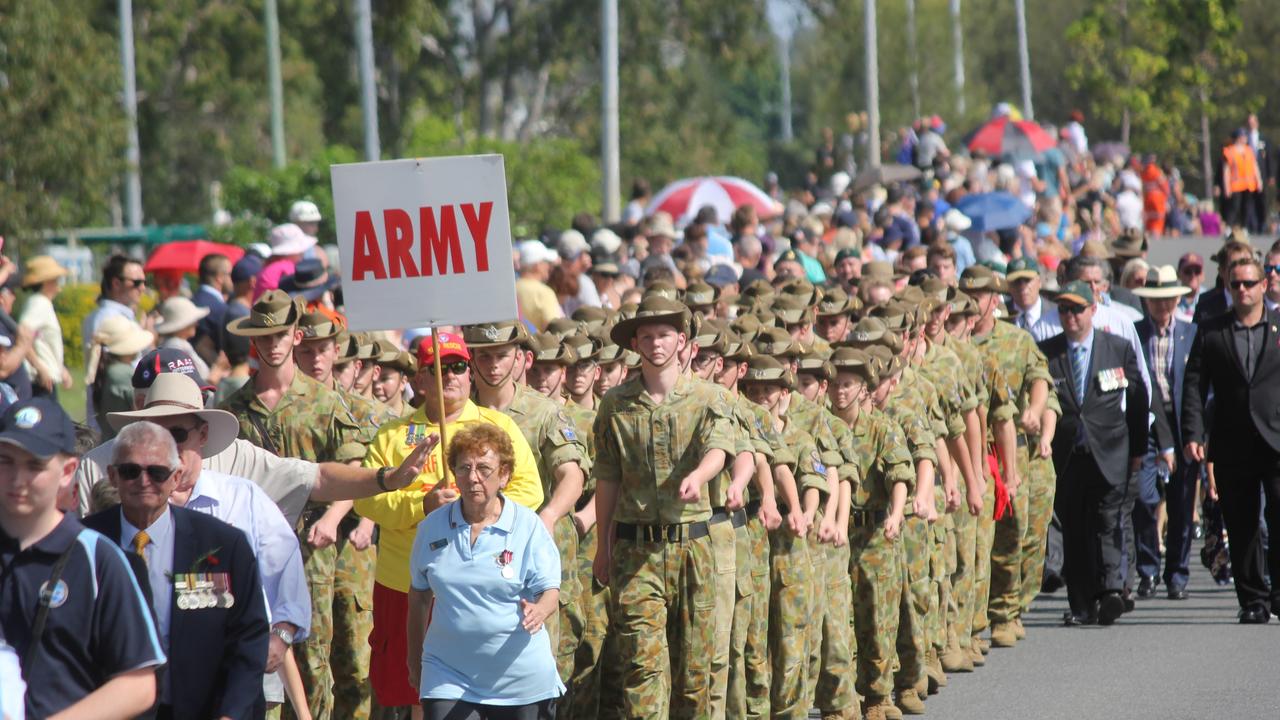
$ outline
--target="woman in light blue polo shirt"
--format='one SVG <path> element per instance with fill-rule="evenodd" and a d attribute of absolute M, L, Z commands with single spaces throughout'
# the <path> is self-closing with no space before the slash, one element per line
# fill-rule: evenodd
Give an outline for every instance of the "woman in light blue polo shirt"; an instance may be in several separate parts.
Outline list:
<path fill-rule="evenodd" d="M 411 584 L 408 623 L 410 681 L 418 688 L 426 720 L 541 720 L 555 717 L 555 700 L 564 693 L 544 621 L 557 610 L 561 572 L 559 555 L 551 536 L 535 512 L 505 499 L 501 493 L 515 465 L 511 440 L 501 428 L 483 423 L 469 426 L 450 439 L 447 455 L 461 497 L 431 513 L 418 527 L 410 561 Z"/>

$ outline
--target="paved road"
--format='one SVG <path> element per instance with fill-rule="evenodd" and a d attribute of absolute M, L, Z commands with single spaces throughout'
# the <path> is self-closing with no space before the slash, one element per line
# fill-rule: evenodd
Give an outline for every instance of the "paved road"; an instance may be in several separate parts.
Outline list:
<path fill-rule="evenodd" d="M 1209 257 L 1221 247 L 1224 239 L 1196 236 L 1166 238 L 1153 241 L 1149 253 L 1149 260 L 1157 265 L 1168 264 L 1176 266 L 1178 258 L 1185 252 L 1194 251 L 1201 255 L 1206 260 L 1206 287 L 1212 287 L 1216 271 L 1216 265 Z M 1252 246 L 1265 253 L 1275 239 L 1268 236 L 1256 236 L 1251 239 Z"/>
<path fill-rule="evenodd" d="M 1019 720 L 1089 720 L 1096 718 L 1172 720 L 1217 718 L 1280 719 L 1280 685 L 1277 681 L 1280 658 L 1280 622 L 1260 626 L 1237 625 L 1234 589 L 1217 587 L 1195 557 L 1187 601 L 1168 601 L 1161 592 L 1157 599 L 1139 601 L 1138 607 L 1111 627 L 1062 627 L 1061 618 L 1066 609 L 1065 590 L 1038 598 L 1025 622 L 1029 635 L 1013 649 L 992 649 L 985 666 L 972 674 L 951 674 L 949 686 L 927 701 L 928 717 L 948 719 Z"/>

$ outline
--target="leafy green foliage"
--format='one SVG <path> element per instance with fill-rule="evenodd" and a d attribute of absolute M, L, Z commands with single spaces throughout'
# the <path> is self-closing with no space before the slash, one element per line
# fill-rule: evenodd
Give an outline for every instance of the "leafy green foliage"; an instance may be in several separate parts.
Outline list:
<path fill-rule="evenodd" d="M 98 285 L 90 283 L 66 284 L 54 301 L 54 307 L 62 329 L 65 364 L 69 369 L 79 369 L 85 367 L 81 337 L 81 329 L 85 318 L 95 309 L 100 290 Z"/>

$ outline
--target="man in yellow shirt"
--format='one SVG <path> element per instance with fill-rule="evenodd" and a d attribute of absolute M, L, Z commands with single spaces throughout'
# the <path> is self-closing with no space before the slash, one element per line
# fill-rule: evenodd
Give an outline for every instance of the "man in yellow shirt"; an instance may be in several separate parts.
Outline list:
<path fill-rule="evenodd" d="M 551 320 L 563 317 L 563 312 L 555 293 L 546 283 L 550 275 L 551 264 L 559 262 L 558 254 L 536 239 L 523 241 L 519 246 L 519 277 L 516 282 L 517 301 L 522 318 L 533 324 L 537 331 L 542 332 Z"/>
<path fill-rule="evenodd" d="M 372 647 L 370 678 L 378 704 L 384 707 L 416 707 L 419 701 L 418 691 L 409 684 L 406 661 L 407 596 L 410 585 L 409 560 L 417 526 L 431 511 L 458 498 L 453 478 L 444 473 L 444 447 L 434 447 L 421 475 L 407 487 L 355 502 L 355 512 L 376 522 L 380 528 L 379 554 L 375 575 L 373 606 L 374 629 L 370 639 Z M 471 400 L 470 353 L 461 336 L 441 332 L 439 339 L 446 441 L 469 424 L 487 422 L 502 428 L 511 438 L 515 452 L 515 467 L 504 496 L 536 511 L 543 503 L 542 485 L 532 451 L 515 423 L 506 414 L 477 406 Z M 432 342 L 423 341 L 418 352 L 419 369 L 414 378 L 414 389 L 425 397 L 424 405 L 411 415 L 381 426 L 364 459 L 365 466 L 383 468 L 398 465 L 419 443 L 436 443 L 440 429 L 440 395 L 437 391 Z"/>

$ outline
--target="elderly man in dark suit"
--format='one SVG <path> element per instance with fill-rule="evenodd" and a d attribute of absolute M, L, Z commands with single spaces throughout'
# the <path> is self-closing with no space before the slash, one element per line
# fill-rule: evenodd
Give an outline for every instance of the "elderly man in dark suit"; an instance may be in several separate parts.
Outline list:
<path fill-rule="evenodd" d="M 1164 578 L 1169 600 L 1186 600 L 1190 551 L 1193 538 L 1193 515 L 1201 466 L 1198 462 L 1180 462 L 1182 402 L 1187 362 L 1197 325 L 1176 319 L 1175 314 L 1179 301 L 1192 289 L 1180 283 L 1177 271 L 1171 265 L 1152 268 L 1145 286 L 1134 291 L 1146 303 L 1146 317 L 1136 325 L 1153 387 L 1155 424 L 1148 458 L 1160 473 L 1167 473 L 1166 508 L 1168 518 Z M 1137 547 L 1137 561 L 1140 578 L 1138 593 L 1140 597 L 1154 597 L 1155 574 L 1159 571 L 1158 534 L 1156 519 L 1156 487 L 1143 488 L 1133 514 Z"/>
<path fill-rule="evenodd" d="M 1267 623 L 1271 612 L 1280 612 L 1280 492 L 1280 314 L 1266 309 L 1262 266 L 1251 257 L 1229 266 L 1227 284 L 1232 300 L 1231 312 L 1201 323 L 1192 347 L 1184 384 L 1182 430 L 1187 460 L 1214 462 L 1217 487 L 1209 490 L 1218 496 L 1230 542 L 1229 549 L 1240 610 L 1240 623 Z M 1265 552 L 1261 536 L 1260 505 L 1265 494 L 1265 522 L 1272 542 Z M 1213 426 L 1206 428 L 1204 406 L 1211 391 L 1214 396 Z M 1271 586 L 1265 577 L 1269 568 Z"/>
<path fill-rule="evenodd" d="M 1130 344 L 1110 334 L 1094 330 L 1092 323 L 1096 302 L 1090 285 L 1076 280 L 1066 285 L 1056 299 L 1064 332 L 1041 343 L 1063 412 L 1053 443 L 1053 460 L 1060 481 L 1055 508 L 1062 525 L 1064 552 L 1064 574 L 1067 584 L 1070 610 L 1064 621 L 1068 624 L 1112 624 L 1126 610 L 1122 592 L 1125 576 L 1122 514 L 1131 491 L 1131 477 L 1140 464 L 1147 447 L 1148 396 L 1139 371 L 1139 361 Z"/>
<path fill-rule="evenodd" d="M 168 504 L 183 470 L 171 432 L 146 420 L 128 425 L 117 437 L 108 476 L 120 495 L 120 505 L 85 518 L 84 524 L 139 555 L 146 563 L 146 579 L 161 641 L 170 660 L 162 674 L 156 718 L 224 718 L 256 720 L 266 715 L 262 681 L 268 653 L 268 619 L 256 559 L 243 532 L 211 516 Z"/>

